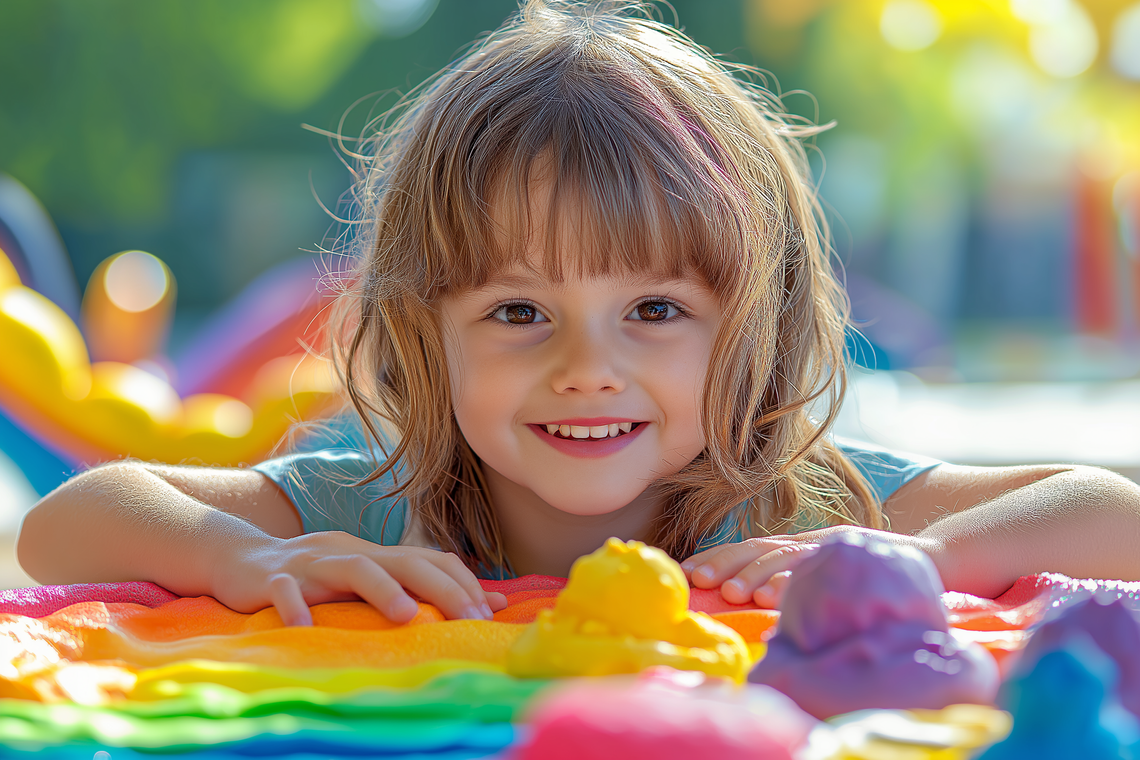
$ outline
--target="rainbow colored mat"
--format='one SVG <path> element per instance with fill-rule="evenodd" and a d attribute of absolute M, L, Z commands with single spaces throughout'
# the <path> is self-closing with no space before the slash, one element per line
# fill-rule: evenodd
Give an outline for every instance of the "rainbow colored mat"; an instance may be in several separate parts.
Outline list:
<path fill-rule="evenodd" d="M 285 628 L 274 610 L 237 614 L 211 598 L 180 598 L 152 584 L 132 583 L 46 587 L 0 591 L 0 758 L 35 752 L 47 757 L 90 758 L 102 748 L 118 758 L 173 752 L 218 757 L 293 755 L 465 758 L 496 756 L 514 743 L 531 699 L 554 682 L 514 679 L 503 672 L 507 650 L 540 610 L 552 606 L 564 579 L 531 576 L 511 581 L 483 583 L 487 589 L 506 593 L 510 605 L 491 621 L 445 621 L 435 608 L 425 604 L 411 624 L 396 627 L 363 602 L 335 603 L 313 607 L 313 628 Z M 1140 584 L 1073 580 L 1057 574 L 1024 577 L 999 599 L 988 600 L 957 593 L 943 595 L 953 624 L 987 647 L 999 660 L 1022 645 L 1027 631 L 1049 609 L 1105 591 L 1140 605 Z M 778 612 L 725 603 L 718 592 L 692 590 L 691 609 L 706 612 L 736 630 L 757 650 L 778 620 Z"/>

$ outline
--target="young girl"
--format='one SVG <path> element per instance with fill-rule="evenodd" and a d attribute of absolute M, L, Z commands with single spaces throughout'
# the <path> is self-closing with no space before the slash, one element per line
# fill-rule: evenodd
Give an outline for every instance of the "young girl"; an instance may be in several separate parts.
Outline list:
<path fill-rule="evenodd" d="M 210 595 L 244 613 L 274 605 L 288 624 L 309 624 L 309 604 L 363 598 L 395 622 L 411 619 L 419 597 L 452 618 L 487 618 L 506 601 L 482 590 L 476 578 L 529 574 L 566 575 L 572 562 L 613 536 L 656 544 L 681 561 L 694 586 L 720 589 L 729 602 L 773 603 L 780 578 L 834 531 L 878 531 L 929 552 L 949 588 L 993 597 L 1024 573 L 1056 571 L 1079 577 L 1140 578 L 1140 488 L 1105 470 L 1060 465 L 1001 468 L 962 467 L 833 440 L 828 431 L 845 387 L 843 344 L 847 313 L 800 140 L 815 133 L 780 111 L 775 97 L 631 4 L 528 0 L 517 17 L 420 90 L 377 134 L 363 162 L 358 273 L 343 299 L 343 329 L 334 336 L 334 356 L 363 434 L 334 446 L 275 459 L 247 469 L 208 469 L 122 461 L 84 472 L 44 498 L 27 517 L 18 542 L 19 561 L 44 583 L 150 580 L 182 595 Z"/>

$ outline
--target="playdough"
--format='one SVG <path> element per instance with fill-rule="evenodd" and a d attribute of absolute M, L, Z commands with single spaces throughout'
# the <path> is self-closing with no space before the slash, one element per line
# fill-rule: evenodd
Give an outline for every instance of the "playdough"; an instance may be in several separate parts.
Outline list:
<path fill-rule="evenodd" d="M 814 732 L 810 758 L 823 757 L 845 760 L 964 760 L 975 755 L 977 750 L 1003 738 L 1010 733 L 1011 719 L 1007 712 L 988 706 L 961 704 L 938 710 L 866 710 L 844 715 L 828 722 L 834 730 L 829 733 Z"/>
<path fill-rule="evenodd" d="M 1057 608 L 1033 634 L 1023 653 L 1018 658 L 1017 667 L 1024 670 L 1045 653 L 1064 647 L 1070 638 L 1086 636 L 1114 662 L 1118 673 L 1113 692 L 1127 710 L 1140 717 L 1140 623 L 1135 612 L 1130 611 L 1120 599 L 1103 599 L 1091 598 Z"/>
<path fill-rule="evenodd" d="M 709 685 L 700 673 L 681 673 L 662 668 L 638 680 L 615 678 L 579 681 L 542 699 L 529 717 L 530 736 L 515 753 L 516 760 L 626 760 L 630 758 L 653 758 L 657 760 L 693 760 L 698 757 L 722 760 L 793 760 L 817 722 L 779 692 L 762 686 L 730 687 L 725 683 Z"/>
<path fill-rule="evenodd" d="M 1134 751 L 1140 734 L 1134 716 L 1120 706 L 1110 692 L 1116 679 L 1116 668 L 1110 659 L 1082 632 L 1074 632 L 1061 648 L 1047 652 L 1034 662 L 1027 662 L 1002 687 L 1001 705 L 1013 714 L 1013 728 L 1008 738 L 988 749 L 981 757 L 985 760 L 1020 760 L 1027 757 L 1036 760 L 1112 760 L 1135 757 Z"/>
<path fill-rule="evenodd" d="M 689 611 L 689 584 L 678 564 L 660 550 L 636 541 L 626 543 L 610 538 L 601 549 L 573 563 L 567 584 L 552 610 L 544 610 L 513 646 L 508 658 L 508 672 L 521 677 L 554 677 L 576 675 L 602 675 L 639 672 L 655 664 L 684 670 L 696 670 L 742 682 L 752 661 L 747 646 L 737 632 L 702 613 Z"/>
<path fill-rule="evenodd" d="M 381 755 L 468 748 L 486 753 L 504 748 L 514 738 L 511 722 L 533 695 L 547 684 L 511 679 L 499 673 L 455 672 L 442 675 L 414 689 L 396 690 L 376 688 L 335 695 L 311 688 L 281 688 L 248 695 L 218 684 L 200 683 L 184 689 L 176 697 L 155 701 L 128 701 L 101 707 L 70 704 L 48 705 L 19 700 L 0 700 L 0 721 L 5 749 L 34 749 L 37 744 L 90 742 L 107 748 L 126 747 L 177 752 L 223 747 L 240 742 L 244 755 L 277 755 L 295 752 L 359 755 Z"/>
<path fill-rule="evenodd" d="M 780 623 L 764 657 L 748 677 L 751 682 L 771 685 L 795 699 L 806 711 L 822 718 L 865 708 L 939 708 L 958 703 L 991 704 L 998 688 L 998 672 L 993 658 L 979 646 L 958 639 L 950 632 L 946 611 L 941 602 L 942 584 L 930 559 L 920 551 L 856 533 L 844 533 L 832 538 L 794 571 L 784 592 Z"/>

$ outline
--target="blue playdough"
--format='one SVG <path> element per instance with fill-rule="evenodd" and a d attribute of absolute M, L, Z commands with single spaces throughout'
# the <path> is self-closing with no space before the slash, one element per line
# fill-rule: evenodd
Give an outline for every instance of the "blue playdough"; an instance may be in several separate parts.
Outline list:
<path fill-rule="evenodd" d="M 1045 653 L 1059 648 L 1077 632 L 1082 632 L 1091 638 L 1093 643 L 1115 663 L 1118 675 L 1114 694 L 1125 708 L 1140 718 L 1140 620 L 1121 600 L 1092 598 L 1058 609 L 1034 633 L 1020 658 L 1026 667 Z"/>
<path fill-rule="evenodd" d="M 1136 719 L 1112 696 L 1117 674 L 1115 665 L 1083 631 L 1075 631 L 1062 642 L 1062 647 L 1044 653 L 1034 660 L 1023 660 L 1015 675 L 1003 685 L 998 704 L 1013 714 L 1013 728 L 1008 738 L 993 746 L 979 757 L 983 760 L 1075 760 L 1103 760 L 1134 757 L 1138 735 Z"/>

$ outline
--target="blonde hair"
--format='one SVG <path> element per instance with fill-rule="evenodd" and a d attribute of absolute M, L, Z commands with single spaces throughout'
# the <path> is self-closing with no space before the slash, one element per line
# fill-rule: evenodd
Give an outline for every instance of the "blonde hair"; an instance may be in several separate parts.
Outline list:
<path fill-rule="evenodd" d="M 662 483 L 668 502 L 650 540 L 677 558 L 689 554 L 745 501 L 750 506 L 736 515 L 746 533 L 760 535 L 814 525 L 845 523 L 882 527 L 880 507 L 860 472 L 825 437 L 845 388 L 846 297 L 832 270 L 829 240 L 801 141 L 819 130 L 789 117 L 748 68 L 728 69 L 679 32 L 655 20 L 641 3 L 527 0 L 515 17 L 406 99 L 381 121 L 360 152 L 358 270 L 351 292 L 341 299 L 342 328 L 334 337 L 334 356 L 349 398 L 388 458 L 370 478 L 392 471 L 397 487 L 432 538 L 476 567 L 505 566 L 498 526 L 478 459 L 464 439 L 453 416 L 444 346 L 436 304 L 440 297 L 485 283 L 503 268 L 523 260 L 529 183 L 539 170 L 550 185 L 548 244 L 542 266 L 555 279 L 565 276 L 559 229 L 568 208 L 580 209 L 585 224 L 572 258 L 578 274 L 599 275 L 622 270 L 697 274 L 720 297 L 725 317 L 711 354 L 701 413 L 708 446 L 693 462 Z M 517 211 L 497 226 L 490 209 L 513 201 Z M 812 407 L 824 410 L 820 422 L 808 418 Z"/>

